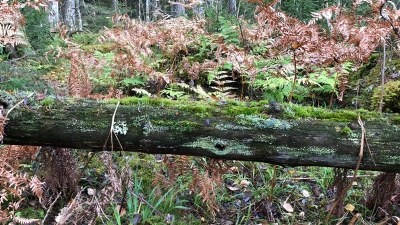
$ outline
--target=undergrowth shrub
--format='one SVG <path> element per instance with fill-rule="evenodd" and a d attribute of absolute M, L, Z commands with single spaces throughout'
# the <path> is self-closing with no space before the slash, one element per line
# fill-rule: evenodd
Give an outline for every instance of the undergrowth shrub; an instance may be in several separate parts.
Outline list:
<path fill-rule="evenodd" d="M 72 40 L 73 42 L 82 45 L 92 45 L 97 43 L 98 41 L 98 39 L 101 35 L 97 33 L 78 33 L 73 35 Z"/>
<path fill-rule="evenodd" d="M 29 146 L 19 146 L 12 145 L 8 146 L 4 146 L 0 147 L 0 222 L 3 224 L 12 221 L 16 222 L 25 220 L 17 213 L 20 209 L 20 206 L 24 205 L 25 198 L 32 198 L 32 196 L 36 195 L 41 203 L 43 195 L 43 184 L 36 175 L 32 175 L 25 171 L 21 171 L 20 166 L 20 160 L 29 161 L 36 153 L 39 149 L 39 147 Z M 38 220 L 32 221 L 29 222 L 38 222 Z"/>
<path fill-rule="evenodd" d="M 38 91 L 38 90 L 42 91 L 49 88 L 41 78 L 43 71 L 39 69 L 20 66 L 14 66 L 7 62 L 0 62 L 0 71 L 2 71 L 0 77 L 1 82 L 0 83 L 0 89 L 7 90 L 11 90 Z"/>
<path fill-rule="evenodd" d="M 29 43 L 34 50 L 39 50 L 44 51 L 47 47 L 49 45 L 53 42 L 53 36 L 50 32 L 50 24 L 48 21 L 48 13 L 44 10 L 39 11 L 31 8 L 23 8 L 21 11 L 27 20 L 25 28 L 26 33 Z"/>
<path fill-rule="evenodd" d="M 382 110 L 386 112 L 395 112 L 399 113 L 400 111 L 400 81 L 391 81 L 387 83 L 386 83 L 384 87 L 383 100 L 383 105 Z M 378 109 L 380 100 L 381 86 L 375 88 L 372 98 L 371 108 L 376 109 Z"/>

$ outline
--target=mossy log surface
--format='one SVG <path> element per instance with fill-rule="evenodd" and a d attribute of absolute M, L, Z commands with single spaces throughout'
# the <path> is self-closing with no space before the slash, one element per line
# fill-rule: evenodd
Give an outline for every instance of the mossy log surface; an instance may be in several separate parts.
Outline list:
<path fill-rule="evenodd" d="M 287 120 L 272 118 L 263 111 L 258 115 L 232 115 L 224 111 L 230 104 L 212 104 L 199 110 L 188 107 L 191 103 L 160 103 L 154 104 L 139 101 L 128 105 L 120 105 L 116 112 L 114 130 L 124 150 L 155 154 L 177 154 L 201 156 L 224 159 L 257 161 L 287 166 L 322 166 L 348 168 L 355 168 L 359 156 L 360 148 L 361 130 L 359 126 L 352 130 L 346 127 L 348 122 L 307 118 Z M 4 144 L 48 146 L 84 149 L 95 151 L 109 150 L 120 151 L 119 145 L 114 135 L 112 148 L 109 140 L 105 146 L 110 133 L 111 121 L 116 107 L 115 103 L 86 100 L 52 100 L 45 103 L 32 106 L 22 106 L 15 109 L 9 114 L 5 131 Z M 390 123 L 390 120 L 381 117 L 364 119 L 368 142 L 373 158 L 365 146 L 360 169 L 396 172 L 400 172 L 400 148 L 399 127 Z M 209 112 L 209 107 L 213 107 L 215 111 Z"/>

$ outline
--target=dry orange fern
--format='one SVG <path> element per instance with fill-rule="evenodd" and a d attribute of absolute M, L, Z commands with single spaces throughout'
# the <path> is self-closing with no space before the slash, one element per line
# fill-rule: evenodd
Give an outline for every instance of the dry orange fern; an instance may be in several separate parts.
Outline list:
<path fill-rule="evenodd" d="M 91 65 L 90 61 L 94 62 L 94 58 L 89 56 L 89 55 L 82 51 L 78 50 L 74 50 L 70 52 L 71 67 L 70 74 L 68 80 L 68 91 L 70 96 L 83 97 L 88 97 L 92 90 L 91 85 L 89 81 L 89 73 Z"/>
<path fill-rule="evenodd" d="M 16 168 L 17 168 L 20 161 L 23 160 L 32 160 L 37 152 L 39 151 L 40 147 L 38 146 L 29 146 L 9 145 L 5 145 L 7 146 L 0 147 L 0 154 L 6 162 L 12 165 Z"/>
<path fill-rule="evenodd" d="M 182 176 L 184 177 L 191 174 L 190 179 L 190 183 L 189 187 L 191 192 L 195 195 L 200 195 L 208 209 L 214 214 L 220 210 L 216 201 L 217 190 L 222 184 L 222 177 L 228 169 L 228 166 L 220 160 L 208 159 L 204 161 L 200 159 L 195 161 L 193 157 L 185 156 L 165 156 L 164 163 L 166 168 L 165 171 L 160 171 L 156 173 L 153 181 L 153 185 L 156 186 L 173 187 L 176 183 L 177 178 Z"/>
<path fill-rule="evenodd" d="M 0 113 L 0 144 L 4 143 L 3 142 L 4 134 L 5 136 L 4 128 L 6 124 L 7 118 L 2 115 L 2 113 Z"/>
<path fill-rule="evenodd" d="M 20 44 L 27 44 L 24 39 L 24 35 L 21 31 L 21 29 L 25 24 L 25 19 L 18 9 L 18 6 L 21 6 L 21 4 L 9 5 L 8 1 L 2 1 L 0 4 L 0 15 L 2 15 L 2 19 L 0 23 L 0 46 L 5 46 L 6 44 L 10 44 L 13 46 Z"/>
<path fill-rule="evenodd" d="M 27 225 L 40 224 L 41 224 L 41 220 L 39 219 L 33 219 L 23 218 L 16 216 L 14 218 L 13 216 L 13 221 L 19 224 Z"/>

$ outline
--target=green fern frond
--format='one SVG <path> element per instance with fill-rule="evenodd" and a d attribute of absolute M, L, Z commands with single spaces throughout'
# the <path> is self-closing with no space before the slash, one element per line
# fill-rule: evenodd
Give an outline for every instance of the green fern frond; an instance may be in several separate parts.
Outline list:
<path fill-rule="evenodd" d="M 342 70 L 340 71 L 348 73 L 352 70 L 353 66 L 353 63 L 351 62 L 346 62 L 342 64 Z"/>
<path fill-rule="evenodd" d="M 170 85 L 169 87 L 161 91 L 161 93 L 171 97 L 174 99 L 179 99 L 183 97 L 183 96 L 187 94 L 183 91 L 177 90 L 175 85 Z"/>
<path fill-rule="evenodd" d="M 312 92 L 327 93 L 332 93 L 333 89 L 331 85 L 325 84 L 326 85 L 322 85 L 318 87 L 316 87 L 311 89 Z"/>
<path fill-rule="evenodd" d="M 335 84 L 336 75 L 331 75 L 333 76 L 319 76 L 316 80 L 316 82 L 320 84 L 324 84 L 328 85 L 333 88 Z"/>

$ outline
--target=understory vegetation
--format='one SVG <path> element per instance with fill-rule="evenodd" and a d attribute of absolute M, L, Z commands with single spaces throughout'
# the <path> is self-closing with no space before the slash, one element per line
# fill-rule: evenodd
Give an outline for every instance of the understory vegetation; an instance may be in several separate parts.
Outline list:
<path fill-rule="evenodd" d="M 392 113 L 394 126 L 400 125 L 400 64 L 398 52 L 398 18 L 400 14 L 395 4 L 378 1 L 357 1 L 346 6 L 332 5 L 306 15 L 293 11 L 285 13 L 273 7 L 278 1 L 265 2 L 253 0 L 241 6 L 253 9 L 254 15 L 251 19 L 207 11 L 205 18 L 189 17 L 166 18 L 148 22 L 132 19 L 127 13 L 104 16 L 89 30 L 72 34 L 61 25 L 57 34 L 49 33 L 50 25 L 46 22 L 47 14 L 42 10 L 33 10 L 40 5 L 7 2 L 1 2 L 0 15 L 8 16 L 14 13 L 25 20 L 12 28 L 25 28 L 27 38 L 0 36 L 0 104 L 8 109 L 31 93 L 35 93 L 35 107 L 46 107 L 50 110 L 55 99 L 79 98 L 128 104 L 131 99 L 167 99 L 178 102 L 199 102 L 201 109 L 195 113 L 206 115 L 211 103 L 245 106 L 261 102 L 260 108 L 238 107 L 221 112 L 245 116 L 263 112 L 266 106 L 270 117 L 282 112 L 282 108 L 291 109 L 283 114 L 284 119 L 312 118 L 321 119 L 331 116 L 338 121 L 357 120 L 356 114 L 371 116 L 381 113 Z M 255 162 L 220 160 L 192 156 L 156 155 L 118 151 L 92 152 L 84 150 L 51 147 L 0 145 L 0 223 L 5 224 L 294 224 L 400 224 L 400 209 L 399 180 L 397 174 L 310 166 L 292 168 Z M 0 109 L 0 143 L 6 136 L 4 129 L 7 122 L 6 110 Z M 19 47 L 17 52 L 6 50 L 9 43 Z M 1 25 L 1 32 L 10 33 L 11 27 Z M 103 11 L 107 8 L 90 8 L 95 4 L 89 4 L 87 10 Z M 95 23 L 89 13 L 85 16 L 87 24 Z M 353 131 L 346 126 L 341 132 L 346 135 Z M 286 10 L 288 5 L 282 4 L 281 9 Z"/>

